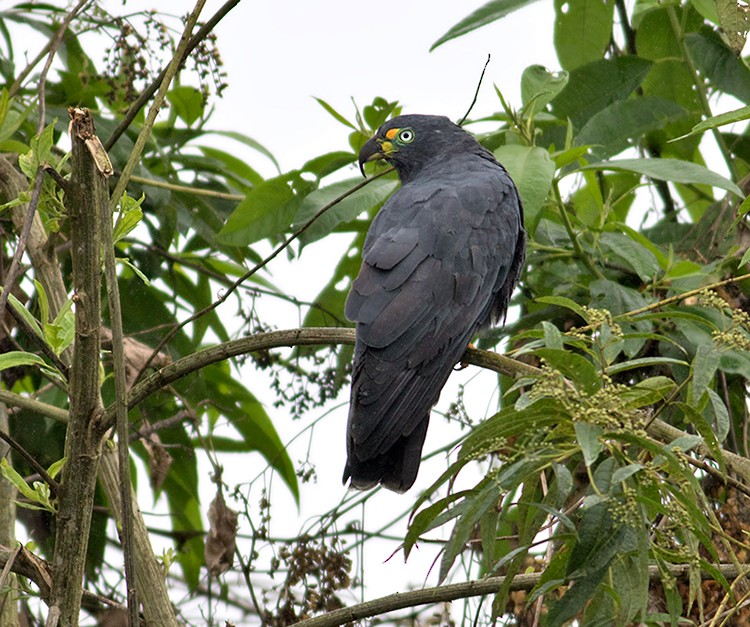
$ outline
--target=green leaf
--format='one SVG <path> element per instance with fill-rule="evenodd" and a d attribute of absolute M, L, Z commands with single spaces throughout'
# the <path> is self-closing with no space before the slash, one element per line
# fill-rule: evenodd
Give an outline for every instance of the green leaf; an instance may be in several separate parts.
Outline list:
<path fill-rule="evenodd" d="M 555 325 L 547 321 L 542 321 L 542 325 L 544 333 L 545 347 L 555 349 L 563 349 L 563 340 L 562 335 Z"/>
<path fill-rule="evenodd" d="M 576 422 L 574 426 L 577 440 L 582 452 L 586 466 L 590 468 L 597 460 L 604 446 L 601 440 L 603 432 L 602 428 L 597 425 L 580 422 Z"/>
<path fill-rule="evenodd" d="M 0 370 L 4 370 L 10 368 L 25 366 L 45 366 L 46 364 L 41 358 L 34 354 L 22 351 L 10 351 L 0 355 Z"/>
<path fill-rule="evenodd" d="M 750 102 L 750 71 L 747 67 L 722 40 L 719 34 L 708 28 L 704 28 L 699 32 L 688 33 L 685 37 L 685 43 L 693 61 L 704 76 L 708 78 L 712 88 L 720 90 L 735 97 L 742 102 Z"/>
<path fill-rule="evenodd" d="M 504 145 L 494 151 L 495 158 L 507 169 L 517 186 L 523 203 L 526 227 L 529 234 L 533 236 L 541 216 L 541 212 L 552 184 L 556 169 L 555 164 L 547 150 L 536 146 Z"/>
<path fill-rule="evenodd" d="M 281 169 L 277 161 L 271 152 L 261 144 L 255 140 L 241 133 L 233 131 L 210 131 L 212 133 L 233 139 L 255 150 L 266 157 L 272 162 L 276 169 L 279 173 Z"/>
<path fill-rule="evenodd" d="M 126 257 L 116 257 L 115 259 L 116 263 L 120 263 L 128 268 L 146 285 L 150 285 L 151 283 L 148 277 L 136 266 Z"/>
<path fill-rule="evenodd" d="M 521 95 L 525 115 L 532 117 L 546 107 L 568 83 L 568 72 L 551 72 L 541 65 L 532 65 L 525 69 L 521 78 Z"/>
<path fill-rule="evenodd" d="M 11 293 L 8 294 L 8 302 L 18 315 L 22 317 L 30 329 L 32 329 L 40 339 L 44 339 L 44 333 L 40 324 L 16 297 Z M 2 294 L 3 289 L 0 285 L 0 294 Z"/>
<path fill-rule="evenodd" d="M 636 145 L 647 133 L 662 128 L 668 123 L 686 114 L 684 109 L 670 100 L 653 96 L 649 96 L 614 102 L 604 109 L 596 113 L 585 123 L 575 138 L 575 145 L 590 145 L 592 154 L 601 159 L 608 158 Z"/>
<path fill-rule="evenodd" d="M 535 350 L 536 355 L 542 359 L 554 369 L 558 371 L 571 381 L 577 384 L 587 394 L 593 394 L 601 388 L 601 377 L 592 363 L 581 355 L 569 351 L 544 348 Z"/>
<path fill-rule="evenodd" d="M 574 580 L 582 578 L 607 568 L 626 540 L 627 528 L 613 520 L 609 499 L 599 500 L 590 506 L 584 506 L 578 528 L 578 541 L 572 550 L 568 565 L 568 577 Z"/>
<path fill-rule="evenodd" d="M 235 178 L 231 180 L 238 183 L 242 191 L 246 191 L 248 185 L 256 186 L 261 184 L 264 179 L 256 170 L 251 167 L 243 160 L 227 152 L 212 147 L 204 146 L 198 147 L 205 156 L 220 162 L 226 173 L 231 173 Z"/>
<path fill-rule="evenodd" d="M 73 343 L 75 335 L 75 314 L 73 310 L 73 303 L 72 299 L 68 299 L 63 305 L 54 320 L 50 323 L 44 325 L 45 335 L 50 345 L 58 356 Z"/>
<path fill-rule="evenodd" d="M 612 375 L 631 370 L 641 368 L 668 364 L 672 365 L 689 366 L 688 362 L 674 358 L 662 357 L 644 357 L 630 360 L 614 364 L 608 367 L 605 372 L 609 375 Z M 666 380 L 671 382 L 671 378 Z"/>
<path fill-rule="evenodd" d="M 479 423 L 466 438 L 461 447 L 458 456 L 459 460 L 474 459 L 496 451 L 497 443 L 529 430 L 539 431 L 551 425 L 560 424 L 565 418 L 558 404 L 548 399 L 543 399 L 517 412 L 513 407 L 507 407 L 488 419 Z"/>
<path fill-rule="evenodd" d="M 457 556 L 461 553 L 474 532 L 475 527 L 487 511 L 496 505 L 499 495 L 499 486 L 493 481 L 489 481 L 480 489 L 473 490 L 466 498 L 467 507 L 463 514 L 457 521 L 445 546 L 440 565 L 439 578 L 439 584 L 444 581 Z"/>
<path fill-rule="evenodd" d="M 114 243 L 116 243 L 132 231 L 140 222 L 143 216 L 141 206 L 146 197 L 142 194 L 138 201 L 124 193 L 119 203 L 119 213 L 114 227 L 113 236 Z"/>
<path fill-rule="evenodd" d="M 714 414 L 715 429 L 717 440 L 722 443 L 729 433 L 731 425 L 729 413 L 723 399 L 712 389 L 708 387 L 709 402 Z"/>
<path fill-rule="evenodd" d="M 555 16 L 554 43 L 558 58 L 562 67 L 568 71 L 602 58 L 611 41 L 615 2 L 598 0 L 577 0 L 573 3 L 566 0 L 554 0 Z"/>
<path fill-rule="evenodd" d="M 333 117 L 342 124 L 354 130 L 357 130 L 357 127 L 346 119 L 344 116 L 337 111 L 328 103 L 324 100 L 318 97 L 314 97 L 315 100 Z"/>
<path fill-rule="evenodd" d="M 64 457 L 54 462 L 49 466 L 47 470 L 47 474 L 53 479 L 59 474 L 63 467 L 65 463 L 67 458 Z"/>
<path fill-rule="evenodd" d="M 465 491 L 451 494 L 439 500 L 418 512 L 411 520 L 404 542 L 404 556 L 407 560 L 412 549 L 416 544 L 423 533 L 435 527 L 434 523 L 438 516 L 446 510 L 457 500 L 466 496 L 469 493 Z"/>
<path fill-rule="evenodd" d="M 447 42 L 480 27 L 502 18 L 516 10 L 534 2 L 536 0 L 492 0 L 476 10 L 468 16 L 453 26 L 431 46 L 430 51 Z"/>
<path fill-rule="evenodd" d="M 187 126 L 191 126 L 194 122 L 203 116 L 204 110 L 204 97 L 200 90 L 189 86 L 179 86 L 170 90 L 167 95 L 167 98 L 177 116 L 184 121 Z"/>
<path fill-rule="evenodd" d="M 684 403 L 677 403 L 674 405 L 682 411 L 685 418 L 695 429 L 701 436 L 704 443 L 711 453 L 711 455 L 718 464 L 722 472 L 726 472 L 724 459 L 721 447 L 715 433 L 703 414 L 691 405 Z"/>
<path fill-rule="evenodd" d="M 585 318 L 584 311 L 580 305 L 571 299 L 563 296 L 542 296 L 535 299 L 535 302 L 563 307 L 572 311 L 582 318 Z"/>
<path fill-rule="evenodd" d="M 223 244 L 245 246 L 266 238 L 283 234 L 287 231 L 298 208 L 297 198 L 290 183 L 297 175 L 296 171 L 267 180 L 251 190 L 237 206 L 217 235 L 217 239 Z"/>
<path fill-rule="evenodd" d="M 653 253 L 646 247 L 622 233 L 604 232 L 600 238 L 600 243 L 605 250 L 620 263 L 632 268 L 637 275 L 645 282 L 650 282 L 661 270 L 659 262 Z"/>
<path fill-rule="evenodd" d="M 582 166 L 579 170 L 611 170 L 632 171 L 656 179 L 688 184 L 702 184 L 720 188 L 731 192 L 744 199 L 743 191 L 733 182 L 719 174 L 699 164 L 682 160 L 665 158 L 657 159 L 639 159 L 635 158 L 601 162 Z"/>
<path fill-rule="evenodd" d="M 693 126 L 692 130 L 687 134 L 670 141 L 677 141 L 686 137 L 699 134 L 711 129 L 738 122 L 744 121 L 750 118 L 750 105 L 724 113 L 712 116 L 704 120 Z"/>
<path fill-rule="evenodd" d="M 318 218 L 299 238 L 303 246 L 322 238 L 327 235 L 342 223 L 352 221 L 362 214 L 371 213 L 383 203 L 393 192 L 398 185 L 397 180 L 381 177 L 337 202 Z M 307 195 L 304 199 L 294 220 L 294 227 L 298 228 L 308 221 L 322 208 L 348 192 L 357 184 L 361 182 L 360 178 L 341 181 L 317 190 Z"/>
<path fill-rule="evenodd" d="M 576 129 L 580 128 L 594 115 L 614 102 L 626 99 L 641 83 L 652 66 L 651 62 L 637 57 L 625 56 L 610 60 L 595 61 L 571 71 L 569 80 L 566 86 L 552 102 L 552 110 L 561 120 L 570 119 Z"/>
<path fill-rule="evenodd" d="M 319 179 L 323 178 L 347 165 L 354 163 L 358 157 L 354 153 L 345 151 L 337 151 L 324 154 L 307 161 L 300 169 L 305 172 L 311 172 Z"/>
<path fill-rule="evenodd" d="M 16 502 L 18 505 L 27 509 L 48 511 L 54 514 L 56 511 L 50 500 L 50 491 L 48 485 L 38 481 L 34 482 L 33 488 L 29 486 L 25 480 L 10 464 L 6 458 L 0 459 L 0 474 L 6 478 L 29 502 L 21 501 Z"/>
<path fill-rule="evenodd" d="M 700 399 L 709 387 L 716 371 L 719 366 L 720 354 L 718 349 L 712 344 L 698 345 L 691 367 L 690 402 L 693 406 L 698 406 Z"/>
<path fill-rule="evenodd" d="M 644 466 L 637 463 L 633 463 L 619 468 L 613 473 L 612 478 L 612 484 L 620 483 L 626 480 L 633 475 L 642 470 L 643 470 Z"/>

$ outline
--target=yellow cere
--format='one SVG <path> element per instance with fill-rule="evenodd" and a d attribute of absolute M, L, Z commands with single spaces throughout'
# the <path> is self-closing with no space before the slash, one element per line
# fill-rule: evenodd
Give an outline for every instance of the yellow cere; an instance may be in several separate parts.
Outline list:
<path fill-rule="evenodd" d="M 385 137 L 389 140 L 393 140 L 396 136 L 399 130 L 400 129 L 394 128 L 387 131 L 386 130 Z"/>

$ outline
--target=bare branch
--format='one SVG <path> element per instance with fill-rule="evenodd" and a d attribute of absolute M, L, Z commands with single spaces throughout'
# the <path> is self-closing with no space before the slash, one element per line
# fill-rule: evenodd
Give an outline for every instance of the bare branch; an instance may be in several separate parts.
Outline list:
<path fill-rule="evenodd" d="M 411 608 L 419 605 L 434 604 L 449 601 L 493 594 L 508 582 L 506 577 L 489 577 L 484 579 L 397 593 L 357 605 L 333 611 L 326 614 L 296 623 L 297 627 L 335 627 L 401 609 Z M 539 582 L 544 573 L 517 574 L 510 584 L 509 591 L 530 590 Z M 742 570 L 733 564 L 716 564 L 717 569 L 728 579 L 734 579 L 745 575 L 746 570 Z M 690 565 L 669 565 L 668 569 L 672 575 L 678 578 L 688 577 Z M 661 580 L 661 566 L 649 565 L 649 577 L 652 582 Z M 714 575 L 703 571 L 703 579 L 713 579 Z"/>

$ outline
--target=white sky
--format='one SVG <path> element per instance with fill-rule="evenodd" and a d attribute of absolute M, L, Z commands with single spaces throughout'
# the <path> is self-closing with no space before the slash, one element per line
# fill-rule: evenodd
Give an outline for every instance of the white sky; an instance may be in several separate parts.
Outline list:
<path fill-rule="evenodd" d="M 342 0 L 300 1 L 242 2 L 216 29 L 230 84 L 211 124 L 239 130 L 259 140 L 276 155 L 284 170 L 300 166 L 306 159 L 329 150 L 346 148 L 347 129 L 334 120 L 313 99 L 313 95 L 324 99 L 347 117 L 353 117 L 352 97 L 360 107 L 370 103 L 374 95 L 401 102 L 405 112 L 440 114 L 456 119 L 463 115 L 471 100 L 488 53 L 492 58 L 473 116 L 478 117 L 501 109 L 492 85 L 496 83 L 508 100 L 520 107 L 520 76 L 526 65 L 541 64 L 556 70 L 556 59 L 552 46 L 553 9 L 550 2 L 537 2 L 500 21 L 446 44 L 431 53 L 428 48 L 455 23 L 485 3 L 480 1 L 430 0 L 380 0 L 374 3 Z M 222 3 L 212 0 L 205 11 L 206 16 Z"/>

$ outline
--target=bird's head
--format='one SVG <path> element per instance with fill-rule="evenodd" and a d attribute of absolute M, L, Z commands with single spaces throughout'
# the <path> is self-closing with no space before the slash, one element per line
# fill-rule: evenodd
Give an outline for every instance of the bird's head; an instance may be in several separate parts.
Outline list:
<path fill-rule="evenodd" d="M 446 152 L 460 151 L 468 141 L 471 145 L 476 145 L 474 138 L 446 117 L 427 115 L 404 115 L 393 118 L 382 125 L 373 137 L 362 146 L 359 155 L 360 169 L 364 176 L 364 164 L 379 159 L 384 159 L 395 167 L 403 181 L 435 157 Z"/>

